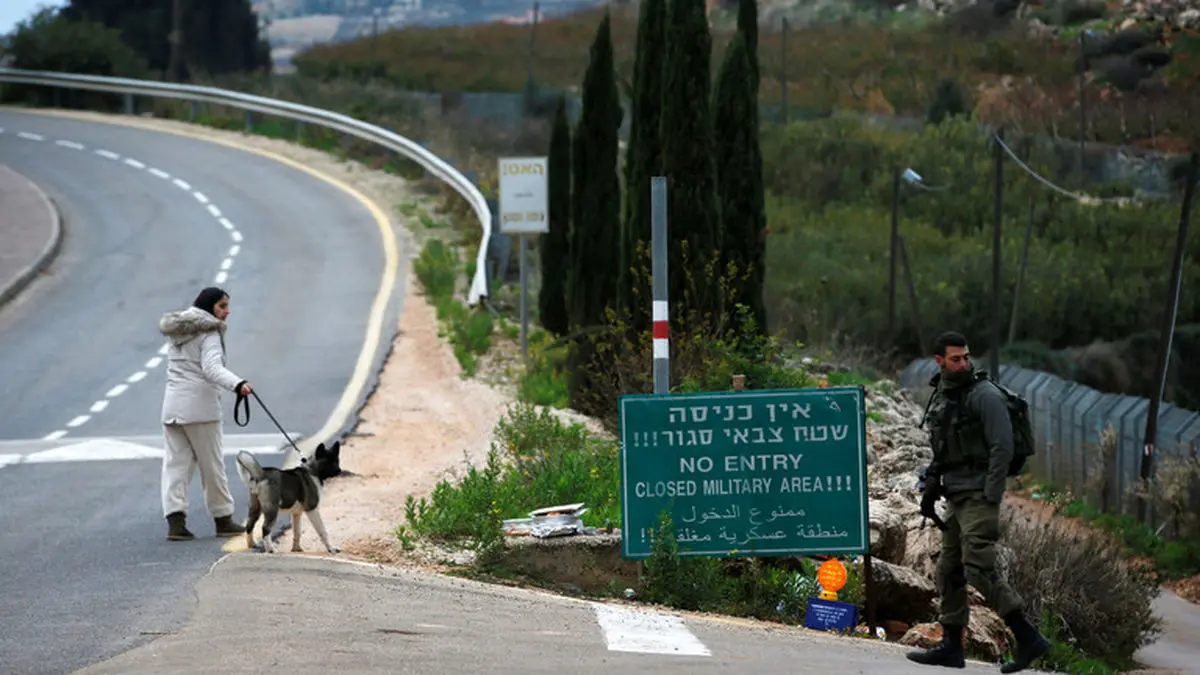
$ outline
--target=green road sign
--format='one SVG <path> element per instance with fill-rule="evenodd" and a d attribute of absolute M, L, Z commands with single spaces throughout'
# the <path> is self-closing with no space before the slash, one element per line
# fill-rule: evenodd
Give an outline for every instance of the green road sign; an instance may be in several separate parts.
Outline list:
<path fill-rule="evenodd" d="M 865 395 L 861 386 L 828 388 L 624 396 L 620 399 L 621 467 L 623 556 L 642 559 L 650 556 L 652 536 L 663 510 L 671 514 L 680 556 L 766 556 L 863 553 L 868 549 L 868 515 L 866 481 Z"/>

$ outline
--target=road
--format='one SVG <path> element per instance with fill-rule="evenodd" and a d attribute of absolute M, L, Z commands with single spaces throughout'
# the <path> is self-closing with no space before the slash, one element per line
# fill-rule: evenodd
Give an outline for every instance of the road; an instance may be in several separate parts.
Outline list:
<path fill-rule="evenodd" d="M 387 268 L 378 220 L 363 202 L 312 174 L 259 155 L 178 135 L 6 110 L 0 113 L 0 161 L 33 180 L 56 201 L 65 221 L 62 250 L 49 272 L 0 310 L 0 411 L 0 560 L 0 614 L 9 618 L 0 634 L 0 671 L 62 674 L 179 626 L 188 614 L 193 585 L 223 553 L 203 506 L 198 477 L 192 484 L 190 519 L 197 542 L 166 542 L 158 494 L 162 429 L 158 423 L 165 373 L 157 324 L 162 312 L 186 307 L 201 287 L 217 283 L 230 291 L 232 312 L 227 335 L 229 367 L 252 382 L 278 420 L 293 434 L 313 434 L 346 410 L 344 393 L 367 362 L 383 356 L 364 352 L 364 336 L 394 304 L 375 304 Z M 234 427 L 226 397 L 226 453 L 245 446 L 263 454 L 264 464 L 277 464 L 281 456 L 268 454 L 285 441 L 257 406 L 247 428 Z M 244 487 L 228 464 L 239 519 L 246 513 Z"/>
<path fill-rule="evenodd" d="M 658 675 L 692 675 L 696 673 L 752 673 L 766 675 L 887 673 L 891 675 L 921 675 L 932 670 L 905 660 L 904 648 L 865 639 L 841 638 L 775 624 L 640 612 L 632 603 L 602 604 L 418 572 L 341 563 L 307 555 L 236 553 L 219 563 L 196 587 L 197 610 L 186 628 L 85 670 L 78 675 L 154 675 L 161 673 L 401 673 L 417 675 L 451 673 L 654 673 Z M 962 673 L 997 673 L 998 665 L 970 661 Z"/>

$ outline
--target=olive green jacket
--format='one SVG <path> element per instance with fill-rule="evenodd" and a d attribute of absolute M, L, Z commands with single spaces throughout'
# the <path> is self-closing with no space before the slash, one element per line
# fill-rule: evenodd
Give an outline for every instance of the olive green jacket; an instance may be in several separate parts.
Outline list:
<path fill-rule="evenodd" d="M 933 472 L 939 475 L 943 492 L 948 495 L 965 491 L 982 490 L 987 501 L 997 504 L 1001 502 L 1006 487 L 1008 468 L 1014 454 L 1013 432 L 1006 401 L 1002 392 L 988 380 L 986 371 L 974 371 L 974 380 L 964 385 L 945 382 L 939 371 L 929 382 L 934 389 L 926 417 L 926 423 L 934 453 Z M 956 404 L 957 409 L 948 427 L 942 427 L 947 405 Z"/>

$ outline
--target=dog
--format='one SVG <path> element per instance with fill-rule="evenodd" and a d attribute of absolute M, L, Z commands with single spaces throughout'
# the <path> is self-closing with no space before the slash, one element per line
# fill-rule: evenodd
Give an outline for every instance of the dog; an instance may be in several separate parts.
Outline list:
<path fill-rule="evenodd" d="M 264 550 L 273 554 L 276 550 L 270 534 L 280 511 L 291 512 L 293 536 L 292 552 L 301 552 L 300 537 L 301 514 L 305 514 L 316 530 L 327 551 L 332 554 L 340 552 L 339 548 L 332 543 L 319 513 L 323 485 L 326 480 L 340 474 L 340 440 L 327 449 L 320 443 L 311 457 L 301 457 L 301 465 L 290 469 L 264 468 L 252 453 L 242 449 L 236 456 L 239 474 L 249 491 L 249 512 L 246 524 L 246 538 L 248 547 L 255 548 L 253 529 L 260 516 L 263 518 L 262 539 Z"/>

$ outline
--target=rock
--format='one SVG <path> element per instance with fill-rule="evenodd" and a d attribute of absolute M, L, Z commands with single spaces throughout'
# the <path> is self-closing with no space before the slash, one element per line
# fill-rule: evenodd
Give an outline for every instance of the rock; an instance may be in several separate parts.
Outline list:
<path fill-rule="evenodd" d="M 914 529 L 909 531 L 906 549 L 902 564 L 916 571 L 929 579 L 933 579 L 941 549 L 941 534 L 932 524 L 928 524 L 925 529 Z"/>
<path fill-rule="evenodd" d="M 883 620 L 880 625 L 884 628 L 886 636 L 889 640 L 897 640 L 903 637 L 911 628 L 910 624 L 902 621 L 894 620 Z"/>
<path fill-rule="evenodd" d="M 894 564 L 903 564 L 908 531 L 905 519 L 884 500 L 869 500 L 869 529 L 870 553 L 875 559 Z"/>
<path fill-rule="evenodd" d="M 937 592 L 932 581 L 912 569 L 880 560 L 873 560 L 872 569 L 877 601 L 877 611 L 882 618 L 912 621 L 928 619 L 934 612 L 933 602 Z"/>
<path fill-rule="evenodd" d="M 997 663 L 1007 651 L 1011 639 L 1011 635 L 1001 619 L 991 610 L 985 607 L 972 606 L 968 627 L 964 634 L 964 645 L 967 653 Z M 942 627 L 936 623 L 915 624 L 899 641 L 900 644 L 927 649 L 937 644 L 942 639 Z"/>

